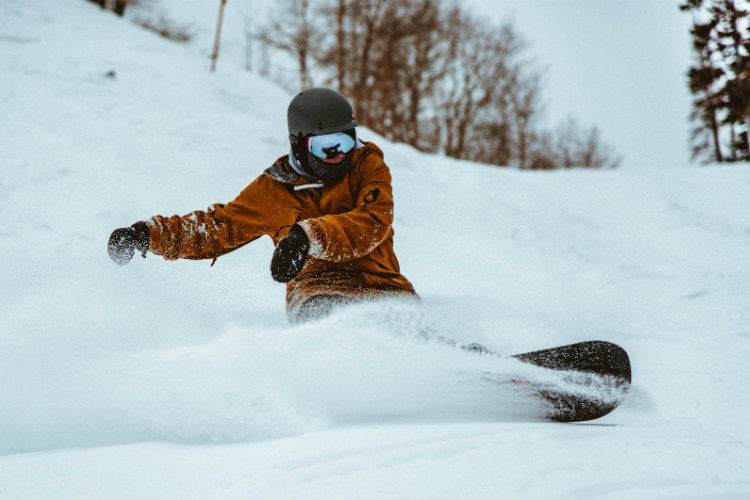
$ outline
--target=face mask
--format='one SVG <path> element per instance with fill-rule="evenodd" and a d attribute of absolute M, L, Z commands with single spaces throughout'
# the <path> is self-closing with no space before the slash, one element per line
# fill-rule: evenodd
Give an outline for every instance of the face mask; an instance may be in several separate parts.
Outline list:
<path fill-rule="evenodd" d="M 315 155 L 308 151 L 307 154 L 307 163 L 310 170 L 320 179 L 326 181 L 337 181 L 344 177 L 344 176 L 352 166 L 352 155 L 350 150 L 339 163 L 327 163 L 322 161 Z"/>

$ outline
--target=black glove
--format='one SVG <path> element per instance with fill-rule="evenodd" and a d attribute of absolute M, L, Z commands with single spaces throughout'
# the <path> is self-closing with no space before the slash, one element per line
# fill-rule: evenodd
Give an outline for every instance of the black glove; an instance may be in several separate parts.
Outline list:
<path fill-rule="evenodd" d="M 138 221 L 130 227 L 116 229 L 111 235 L 108 242 L 108 253 L 111 259 L 116 263 L 120 265 L 125 265 L 133 258 L 135 250 L 138 250 L 145 259 L 150 242 L 149 230 L 146 222 Z"/>
<path fill-rule="evenodd" d="M 309 240 L 305 232 L 299 225 L 295 224 L 290 230 L 287 236 L 281 239 L 276 246 L 271 263 L 271 272 L 272 276 L 275 281 L 285 283 L 296 277 L 303 268 L 306 262 L 309 253 L 310 245 Z"/>

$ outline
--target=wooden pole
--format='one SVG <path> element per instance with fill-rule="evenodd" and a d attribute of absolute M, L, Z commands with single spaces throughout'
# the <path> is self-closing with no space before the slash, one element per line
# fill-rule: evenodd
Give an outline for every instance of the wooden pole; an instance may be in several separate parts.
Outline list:
<path fill-rule="evenodd" d="M 211 72 L 215 72 L 216 64 L 218 58 L 220 39 L 221 31 L 223 20 L 223 16 L 226 0 L 221 0 L 218 17 L 216 33 L 215 37 L 214 48 L 211 58 Z"/>

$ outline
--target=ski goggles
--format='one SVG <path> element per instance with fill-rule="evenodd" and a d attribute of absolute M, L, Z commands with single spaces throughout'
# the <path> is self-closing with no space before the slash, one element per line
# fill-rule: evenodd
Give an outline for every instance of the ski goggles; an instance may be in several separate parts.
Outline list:
<path fill-rule="evenodd" d="M 330 159 L 335 158 L 339 153 L 346 154 L 354 148 L 356 141 L 352 136 L 344 132 L 322 135 L 315 135 L 307 137 L 307 147 L 310 152 L 317 157 L 323 159 Z"/>

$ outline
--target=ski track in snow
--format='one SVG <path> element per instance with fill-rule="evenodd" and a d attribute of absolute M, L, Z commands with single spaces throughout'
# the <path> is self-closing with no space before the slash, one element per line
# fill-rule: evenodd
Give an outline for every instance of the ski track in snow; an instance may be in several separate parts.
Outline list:
<path fill-rule="evenodd" d="M 0 498 L 654 498 L 746 498 L 750 492 L 750 309 L 750 174 L 746 165 L 700 168 L 683 165 L 636 166 L 615 171 L 521 172 L 424 155 L 362 129 L 361 136 L 382 146 L 394 178 L 396 248 L 404 272 L 422 295 L 422 304 L 387 302 L 354 306 L 318 323 L 291 327 L 284 316 L 284 287 L 269 279 L 272 244 L 266 237 L 219 259 L 213 268 L 206 262 L 166 262 L 153 255 L 120 268 L 109 261 L 104 246 L 111 230 L 157 214 L 173 215 L 228 201 L 286 150 L 286 92 L 225 57 L 212 76 L 200 44 L 174 45 L 81 1 L 6 0 L 0 4 L 0 220 Z M 633 387 L 619 410 L 595 422 L 571 425 L 524 421 L 530 403 L 511 387 L 481 382 L 530 369 L 513 361 L 473 355 L 444 344 L 442 337 L 510 354 L 590 339 L 610 340 L 628 349 L 633 367 Z"/>

